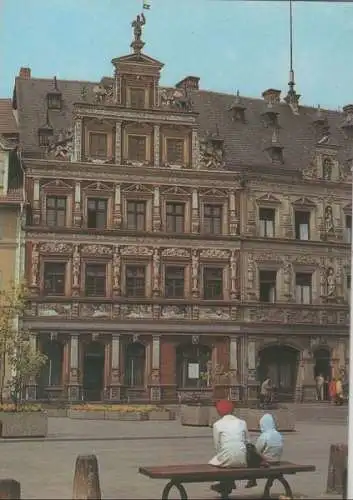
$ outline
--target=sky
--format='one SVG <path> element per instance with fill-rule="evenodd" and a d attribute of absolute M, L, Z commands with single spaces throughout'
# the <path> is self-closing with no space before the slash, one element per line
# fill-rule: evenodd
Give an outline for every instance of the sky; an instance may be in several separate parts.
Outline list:
<path fill-rule="evenodd" d="M 238 88 L 242 96 L 259 97 L 266 88 L 281 89 L 285 94 L 288 86 L 289 52 L 289 1 L 211 0 L 149 0 L 151 7 L 146 13 L 147 22 L 143 31 L 144 52 L 164 63 L 161 81 L 162 85 L 174 85 L 186 75 L 200 76 L 200 88 L 233 94 Z M 21 66 L 29 66 L 34 77 L 97 81 L 103 76 L 113 75 L 111 59 L 129 53 L 132 36 L 131 22 L 142 9 L 142 0 L 0 0 L 0 97 L 11 97 L 15 78 Z M 294 35 L 294 65 L 297 92 L 302 95 L 301 104 L 336 109 L 353 102 L 353 71 L 352 56 L 353 36 L 353 3 L 293 2 Z"/>

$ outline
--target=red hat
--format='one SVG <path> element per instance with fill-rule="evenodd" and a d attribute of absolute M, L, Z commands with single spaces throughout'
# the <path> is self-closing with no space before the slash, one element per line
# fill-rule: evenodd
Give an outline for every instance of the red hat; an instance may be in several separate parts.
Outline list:
<path fill-rule="evenodd" d="M 231 414 L 234 408 L 234 407 L 233 403 L 229 400 L 221 400 L 216 403 L 216 408 L 220 416 L 222 417 L 226 415 Z"/>

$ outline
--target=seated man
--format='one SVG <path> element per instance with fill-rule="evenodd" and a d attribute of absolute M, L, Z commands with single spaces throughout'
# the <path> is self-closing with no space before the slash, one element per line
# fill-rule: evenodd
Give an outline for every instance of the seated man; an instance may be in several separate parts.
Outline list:
<path fill-rule="evenodd" d="M 221 418 L 214 423 L 213 428 L 213 437 L 216 454 L 209 462 L 210 465 L 221 467 L 246 467 L 247 463 L 246 458 L 246 444 L 249 440 L 247 425 L 245 421 L 238 418 L 232 414 L 233 408 L 233 403 L 228 400 L 222 400 L 216 403 L 216 408 L 218 413 Z M 225 487 L 231 490 L 235 488 L 234 480 L 228 483 L 218 483 L 211 486 L 211 489 L 219 493 L 223 492 Z"/>

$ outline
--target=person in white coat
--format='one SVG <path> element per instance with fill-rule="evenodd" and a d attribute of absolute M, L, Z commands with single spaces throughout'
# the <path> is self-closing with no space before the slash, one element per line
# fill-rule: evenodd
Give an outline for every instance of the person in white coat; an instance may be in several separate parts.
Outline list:
<path fill-rule="evenodd" d="M 246 445 L 249 441 L 248 431 L 246 422 L 232 414 L 234 407 L 232 402 L 228 400 L 221 400 L 216 403 L 216 408 L 218 413 L 221 418 L 214 423 L 213 428 L 213 437 L 216 454 L 209 462 L 210 465 L 218 467 L 247 467 L 247 460 Z M 223 486 L 220 482 L 211 486 L 211 490 L 219 492 L 223 491 Z M 233 481 L 229 486 L 234 489 L 235 485 Z"/>

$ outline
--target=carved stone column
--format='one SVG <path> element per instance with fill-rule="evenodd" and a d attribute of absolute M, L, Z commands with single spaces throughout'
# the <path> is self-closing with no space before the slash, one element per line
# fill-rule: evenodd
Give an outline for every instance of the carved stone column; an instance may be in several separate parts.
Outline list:
<path fill-rule="evenodd" d="M 160 126 L 158 125 L 154 125 L 154 165 L 155 167 L 159 167 L 160 165 Z"/>
<path fill-rule="evenodd" d="M 31 268 L 30 289 L 32 294 L 37 294 L 39 290 L 39 262 L 40 258 L 39 249 L 39 244 L 37 243 L 32 243 L 31 254 Z"/>
<path fill-rule="evenodd" d="M 191 223 L 192 229 L 192 233 L 199 233 L 200 228 L 199 209 L 199 198 L 197 189 L 192 190 L 192 219 Z"/>
<path fill-rule="evenodd" d="M 200 274 L 199 253 L 197 250 L 193 250 L 192 253 L 192 294 L 193 298 L 198 298 L 200 294 L 199 274 Z"/>
<path fill-rule="evenodd" d="M 72 160 L 74 162 L 80 162 L 82 159 L 82 118 L 75 118 L 74 129 L 73 151 Z"/>
<path fill-rule="evenodd" d="M 153 208 L 152 221 L 153 231 L 158 232 L 161 230 L 161 223 L 160 202 L 160 190 L 158 186 L 157 185 L 154 189 L 153 200 Z"/>
<path fill-rule="evenodd" d="M 152 340 L 152 367 L 151 376 L 150 393 L 150 397 L 151 401 L 160 401 L 161 397 L 160 376 L 160 335 L 153 335 Z"/>
<path fill-rule="evenodd" d="M 81 282 L 80 284 L 81 270 L 81 264 L 80 245 L 76 244 L 77 245 L 74 245 L 72 261 L 72 295 L 75 296 L 79 296 L 80 294 L 80 290 Z"/>
<path fill-rule="evenodd" d="M 80 393 L 79 368 L 79 335 L 71 335 L 70 342 L 70 370 L 69 375 L 68 398 L 71 401 L 76 401 L 80 400 Z"/>
<path fill-rule="evenodd" d="M 113 222 L 114 229 L 115 228 L 120 228 L 122 223 L 122 219 L 121 200 L 121 188 L 120 184 L 116 184 L 115 186 L 114 201 Z"/>
<path fill-rule="evenodd" d="M 230 336 L 230 349 L 229 360 L 230 382 L 230 392 L 231 400 L 240 401 L 240 391 L 239 368 L 238 357 L 239 345 L 239 341 L 238 336 Z"/>
<path fill-rule="evenodd" d="M 33 208 L 32 217 L 33 225 L 39 225 L 40 223 L 41 215 L 40 194 L 40 183 L 39 179 L 34 179 L 33 186 Z"/>
<path fill-rule="evenodd" d="M 254 199 L 250 197 L 250 193 L 247 193 L 247 197 L 245 201 L 246 205 L 247 205 L 247 209 L 245 213 L 247 214 L 246 233 L 249 236 L 255 236 L 256 234 L 256 210 L 255 201 Z"/>
<path fill-rule="evenodd" d="M 115 163 L 118 165 L 122 164 L 121 163 L 121 159 L 122 153 L 121 149 L 122 129 L 122 122 L 117 120 L 116 125 L 115 145 Z"/>
<path fill-rule="evenodd" d="M 248 339 L 247 346 L 247 362 L 248 368 L 247 372 L 248 376 L 247 381 L 247 399 L 257 399 L 257 388 L 258 386 L 256 378 L 257 373 L 256 372 L 257 365 L 256 360 L 256 341 L 253 339 Z"/>
<path fill-rule="evenodd" d="M 35 378 L 36 377 L 31 376 L 25 390 L 25 399 L 29 401 L 35 401 L 37 398 L 37 382 Z M 30 334 L 30 345 L 33 352 L 36 352 L 38 347 L 37 346 L 37 334 Z"/>
<path fill-rule="evenodd" d="M 251 300 L 256 300 L 256 266 L 253 254 L 249 253 L 247 257 L 247 295 L 246 299 L 250 301 Z"/>
<path fill-rule="evenodd" d="M 120 358 L 120 334 L 113 333 L 112 337 L 111 346 L 111 368 L 110 387 L 109 396 L 110 400 L 118 401 L 120 400 L 121 384 Z"/>
<path fill-rule="evenodd" d="M 195 169 L 199 169 L 200 159 L 200 148 L 198 134 L 198 130 L 193 128 L 192 133 L 192 168 Z"/>
<path fill-rule="evenodd" d="M 229 191 L 229 234 L 231 235 L 235 235 L 239 234 L 239 227 L 240 225 L 239 214 L 237 214 L 236 205 L 236 194 L 234 190 Z"/>
<path fill-rule="evenodd" d="M 159 250 L 156 248 L 153 253 L 153 274 L 152 278 L 153 288 L 153 294 L 154 296 L 158 296 L 160 295 L 161 287 L 160 266 L 160 259 Z"/>
<path fill-rule="evenodd" d="M 231 281 L 230 293 L 231 299 L 235 299 L 239 298 L 238 277 L 239 252 L 236 250 L 232 250 L 230 258 L 230 283 Z"/>
<path fill-rule="evenodd" d="M 121 260 L 120 249 L 119 245 L 115 245 L 114 247 L 113 258 L 113 293 L 115 297 L 120 296 L 121 292 Z"/>
<path fill-rule="evenodd" d="M 80 182 L 76 182 L 75 185 L 74 197 L 73 218 L 74 226 L 77 227 L 81 227 L 82 223 L 81 202 L 81 186 Z"/>

